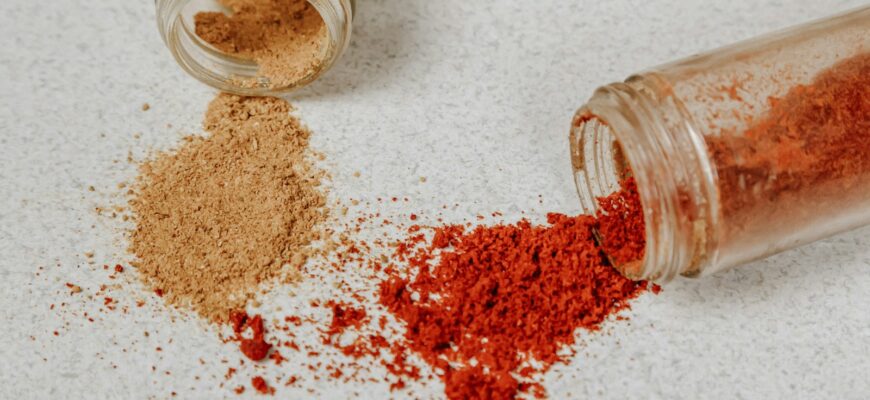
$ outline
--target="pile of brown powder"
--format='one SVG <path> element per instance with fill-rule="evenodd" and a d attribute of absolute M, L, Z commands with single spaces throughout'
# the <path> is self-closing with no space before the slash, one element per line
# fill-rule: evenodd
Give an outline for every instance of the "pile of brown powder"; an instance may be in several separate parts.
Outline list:
<path fill-rule="evenodd" d="M 307 160 L 310 132 L 290 113 L 291 105 L 277 98 L 247 98 L 221 93 L 209 106 L 204 123 L 209 137 L 189 137 L 180 149 L 172 153 L 163 153 L 142 165 L 130 203 L 137 227 L 131 234 L 130 251 L 138 258 L 134 264 L 148 284 L 170 304 L 191 308 L 211 321 L 225 321 L 232 310 L 243 309 L 263 282 L 278 280 L 289 281 L 299 276 L 299 269 L 315 251 L 311 244 L 324 236 L 320 225 L 328 216 L 324 194 L 318 187 L 323 174 Z"/>
<path fill-rule="evenodd" d="M 273 88 L 288 86 L 315 72 L 323 60 L 327 31 L 319 12 L 305 0 L 217 0 L 233 13 L 229 15 L 219 12 L 201 12 L 195 15 L 196 35 L 222 52 L 241 58 L 252 60 L 259 64 L 259 75 L 269 79 L 269 86 Z"/>

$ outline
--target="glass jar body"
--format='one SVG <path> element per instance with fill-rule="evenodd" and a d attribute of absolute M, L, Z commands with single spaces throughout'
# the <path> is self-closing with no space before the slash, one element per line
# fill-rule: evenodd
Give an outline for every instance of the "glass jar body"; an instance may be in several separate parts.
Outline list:
<path fill-rule="evenodd" d="M 276 86 L 267 79 L 259 75 L 259 67 L 256 62 L 231 56 L 221 52 L 208 45 L 195 34 L 194 14 L 203 11 L 223 11 L 222 7 L 214 0 L 155 0 L 158 27 L 162 38 L 178 63 L 187 73 L 205 84 L 227 92 L 251 96 L 282 95 L 311 83 L 331 68 L 343 54 L 348 47 L 352 33 L 354 0 L 307 0 L 321 15 L 327 33 L 318 66 L 312 72 L 292 83 Z"/>
<path fill-rule="evenodd" d="M 630 268 L 617 265 L 633 278 L 665 280 L 681 275 L 697 276 L 715 272 L 870 223 L 870 6 L 840 15 L 782 31 L 656 68 L 598 90 L 575 117 L 571 135 L 572 159 L 579 193 L 586 212 L 597 212 L 597 198 L 619 190 L 619 181 L 629 168 L 636 181 L 644 212 L 647 240 L 644 258 Z"/>

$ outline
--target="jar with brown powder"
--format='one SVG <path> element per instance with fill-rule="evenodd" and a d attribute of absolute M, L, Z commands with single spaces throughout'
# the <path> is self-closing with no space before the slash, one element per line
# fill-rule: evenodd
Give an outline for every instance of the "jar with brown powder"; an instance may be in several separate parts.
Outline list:
<path fill-rule="evenodd" d="M 164 41 L 181 67 L 193 77 L 222 91 L 251 96 L 281 95 L 311 83 L 331 68 L 342 55 L 348 46 L 352 30 L 354 0 L 155 0 L 159 30 Z"/>
<path fill-rule="evenodd" d="M 574 118 L 570 141 L 577 188 L 587 212 L 603 212 L 599 198 L 619 190 L 623 182 L 635 183 L 644 214 L 633 223 L 645 224 L 645 248 L 624 251 L 629 244 L 618 234 L 609 235 L 599 232 L 600 241 L 613 262 L 627 276 L 639 279 L 667 280 L 679 275 L 700 276 L 732 267 L 870 223 L 870 5 L 860 9 L 768 35 L 655 68 L 599 89 Z M 613 218 L 632 218 L 626 213 Z M 635 259 L 620 259 L 628 253 Z"/>

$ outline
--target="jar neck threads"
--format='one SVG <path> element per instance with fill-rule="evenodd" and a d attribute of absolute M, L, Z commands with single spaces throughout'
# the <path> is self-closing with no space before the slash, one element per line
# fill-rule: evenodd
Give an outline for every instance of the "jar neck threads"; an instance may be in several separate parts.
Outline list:
<path fill-rule="evenodd" d="M 575 181 L 584 211 L 593 215 L 599 208 L 597 199 L 620 190 L 620 182 L 629 173 L 635 178 L 644 211 L 646 246 L 643 260 L 615 267 L 631 278 L 665 282 L 679 275 L 696 276 L 716 258 L 714 242 L 718 226 L 718 200 L 715 183 L 715 171 L 709 162 L 703 140 L 680 103 L 670 92 L 669 86 L 653 74 L 632 77 L 624 83 L 615 83 L 599 89 L 585 106 L 578 111 L 573 121 L 570 142 Z"/>

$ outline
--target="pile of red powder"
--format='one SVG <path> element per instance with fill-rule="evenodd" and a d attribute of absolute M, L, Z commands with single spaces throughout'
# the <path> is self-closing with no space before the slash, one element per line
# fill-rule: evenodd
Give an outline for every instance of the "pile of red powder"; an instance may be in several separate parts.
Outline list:
<path fill-rule="evenodd" d="M 594 237 L 594 229 L 599 226 L 599 219 L 608 223 L 602 235 L 617 234 L 635 242 L 617 241 L 619 258 L 637 260 L 643 257 L 643 222 L 640 204 L 633 181 L 624 183 L 624 190 L 600 201 L 606 215 L 572 217 L 556 214 L 548 215 L 548 226 L 535 226 L 525 220 L 514 225 L 482 226 L 466 231 L 464 226 L 434 227 L 434 237 L 427 243 L 419 235 L 398 246 L 399 254 L 410 268 L 402 272 L 396 272 L 380 285 L 380 303 L 407 326 L 403 346 L 420 356 L 445 381 L 447 397 L 451 399 L 509 399 L 525 392 L 544 397 L 544 390 L 532 378 L 563 358 L 559 351 L 574 343 L 577 328 L 595 330 L 610 315 L 628 306 L 628 301 L 648 288 L 648 283 L 628 280 L 609 265 Z M 632 221 L 619 229 L 610 226 L 614 221 Z"/>

